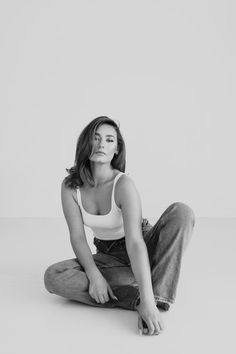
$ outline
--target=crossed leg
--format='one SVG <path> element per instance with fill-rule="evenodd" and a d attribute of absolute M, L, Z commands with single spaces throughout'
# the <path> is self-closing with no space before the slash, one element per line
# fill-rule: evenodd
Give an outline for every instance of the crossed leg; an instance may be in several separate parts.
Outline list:
<path fill-rule="evenodd" d="M 99 270 L 107 281 L 112 289 L 114 294 L 118 299 L 118 301 L 110 298 L 110 300 L 104 304 L 96 302 L 89 294 L 89 281 L 83 268 L 76 258 L 61 261 L 48 267 L 44 275 L 44 281 L 46 289 L 51 293 L 73 300 L 75 300 L 89 305 L 108 308 L 119 307 L 131 310 L 134 310 L 134 299 L 136 298 L 138 291 L 138 287 L 133 274 L 131 267 L 119 261 L 119 259 L 108 254 L 99 252 L 99 253 L 93 255 L 94 260 Z"/>

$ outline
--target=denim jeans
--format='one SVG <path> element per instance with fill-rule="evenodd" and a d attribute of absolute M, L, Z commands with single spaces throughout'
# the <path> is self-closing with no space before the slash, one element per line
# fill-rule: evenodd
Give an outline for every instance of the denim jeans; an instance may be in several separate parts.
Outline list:
<path fill-rule="evenodd" d="M 134 310 L 140 299 L 139 294 L 139 288 L 132 271 L 129 257 L 126 248 L 125 237 L 117 240 L 102 240 L 94 237 L 93 242 L 96 247 L 96 254 L 93 254 L 94 261 L 100 271 L 111 287 L 118 301 L 111 299 L 104 304 L 98 303 L 89 294 L 89 281 L 83 268 L 80 264 L 77 258 L 62 261 L 48 267 L 44 275 L 44 281 L 46 289 L 51 293 L 73 300 L 93 306 L 109 308 L 119 307 L 130 310 Z M 182 257 L 190 240 L 195 222 L 194 214 L 191 208 L 183 203 L 178 202 L 170 205 L 161 216 L 153 227 L 146 218 L 142 220 L 142 233 L 146 246 L 150 263 L 151 275 L 154 298 L 156 305 L 164 310 L 169 310 L 170 305 L 174 303 L 176 296 L 177 287 L 180 273 Z"/>

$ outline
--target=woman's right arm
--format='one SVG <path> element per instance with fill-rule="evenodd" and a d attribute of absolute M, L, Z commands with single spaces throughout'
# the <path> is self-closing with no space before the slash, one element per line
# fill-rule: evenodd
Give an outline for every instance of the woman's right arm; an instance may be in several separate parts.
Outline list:
<path fill-rule="evenodd" d="M 94 261 L 89 245 L 88 245 L 84 228 L 81 212 L 76 200 L 72 189 L 66 186 L 63 180 L 61 187 L 61 195 L 62 207 L 65 218 L 69 229 L 70 237 L 71 244 L 74 252 L 80 264 L 82 265 L 89 280 L 96 275 L 99 271 Z"/>
<path fill-rule="evenodd" d="M 77 258 L 80 264 L 82 265 L 89 280 L 89 293 L 91 297 L 95 299 L 99 303 L 104 303 L 109 301 L 109 294 L 112 299 L 118 300 L 114 294 L 110 286 L 97 267 L 95 263 L 89 246 L 87 242 L 81 212 L 75 196 L 73 190 L 65 186 L 64 182 L 63 180 L 61 187 L 61 194 L 62 206 L 65 218 L 67 222 L 70 234 L 70 239 L 72 247 Z"/>

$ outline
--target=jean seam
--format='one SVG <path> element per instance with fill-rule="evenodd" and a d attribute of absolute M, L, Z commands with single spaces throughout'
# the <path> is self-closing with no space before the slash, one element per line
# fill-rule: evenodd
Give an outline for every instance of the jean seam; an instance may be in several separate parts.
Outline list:
<path fill-rule="evenodd" d="M 154 296 L 155 303 L 157 306 L 158 302 L 164 303 L 170 306 L 170 305 L 174 303 L 174 300 L 170 299 L 167 299 L 163 297 L 158 296 Z M 132 303 L 132 309 L 135 310 L 136 310 L 136 305 L 138 301 L 139 299 L 140 301 L 140 297 L 139 290 L 138 292 L 134 299 Z"/>
<path fill-rule="evenodd" d="M 113 246 L 116 242 L 116 241 L 112 242 L 111 244 L 106 250 L 107 253 L 111 250 Z"/>
<path fill-rule="evenodd" d="M 101 266 L 99 264 L 99 268 L 101 269 L 114 268 L 123 267 L 127 267 L 127 265 L 123 264 L 125 265 L 115 265 Z"/>
<path fill-rule="evenodd" d="M 111 250 L 113 248 L 117 246 L 118 248 L 122 250 L 123 248 L 119 246 L 122 246 L 123 237 L 121 242 L 120 239 L 116 240 L 114 240 L 108 247 L 106 244 L 106 240 L 101 240 L 97 239 L 93 240 L 93 242 L 97 249 L 99 249 L 98 246 L 99 248 L 99 243 L 104 246 L 105 251 L 104 253 L 108 254 Z M 95 243 L 98 242 L 97 244 Z"/>
<path fill-rule="evenodd" d="M 174 299 L 167 298 L 156 295 L 154 297 L 155 301 L 157 301 L 164 302 L 168 304 L 172 304 L 174 303 Z"/>

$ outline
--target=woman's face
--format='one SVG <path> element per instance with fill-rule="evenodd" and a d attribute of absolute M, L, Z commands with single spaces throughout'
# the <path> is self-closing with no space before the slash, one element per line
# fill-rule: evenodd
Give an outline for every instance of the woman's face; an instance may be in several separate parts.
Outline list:
<path fill-rule="evenodd" d="M 104 163 L 110 162 L 113 158 L 115 153 L 119 153 L 118 152 L 117 146 L 118 148 L 117 139 L 117 134 L 115 128 L 107 124 L 102 124 L 96 130 L 94 138 L 92 142 L 93 147 L 93 151 L 90 157 L 90 161 Z"/>

